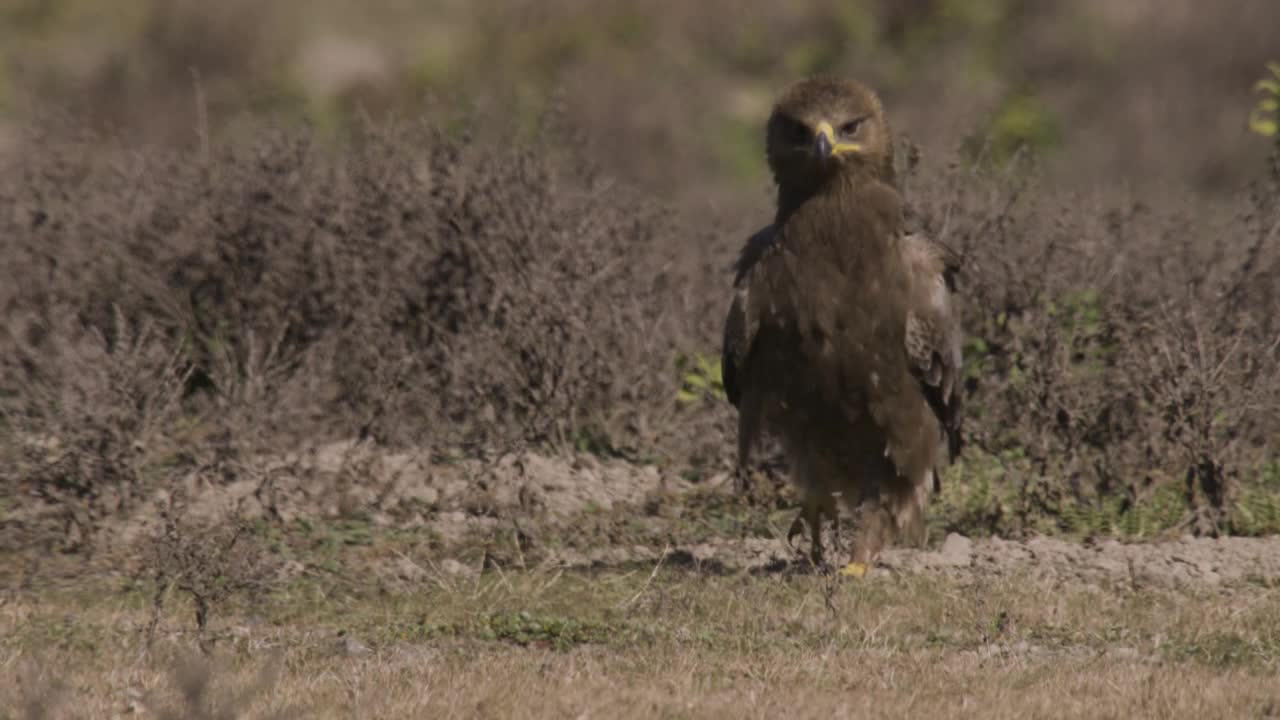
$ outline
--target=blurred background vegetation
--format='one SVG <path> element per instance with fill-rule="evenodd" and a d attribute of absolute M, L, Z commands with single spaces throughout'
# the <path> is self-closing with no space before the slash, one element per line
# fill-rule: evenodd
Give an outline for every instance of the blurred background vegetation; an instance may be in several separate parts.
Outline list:
<path fill-rule="evenodd" d="M 789 79 L 812 72 L 851 73 L 881 88 L 897 128 L 938 154 L 958 149 L 998 161 L 1024 145 L 1038 152 L 1046 176 L 1070 182 L 1151 187 L 1168 182 L 1188 185 L 1203 193 L 1231 192 L 1256 169 L 1259 138 L 1249 131 L 1255 83 L 1280 52 L 1280 9 L 1271 0 L 1234 0 L 1210 6 L 1188 0 L 1084 0 L 1068 3 L 1028 0 L 804 0 L 783 4 L 762 1 L 472 0 L 298 0 L 201 2 L 197 0 L 3 0 L 0 4 L 0 121 L 11 129 L 50 103 L 105 126 L 167 143 L 193 142 L 198 124 L 197 86 L 214 132 L 234 132 L 238 116 L 265 112 L 336 129 L 363 115 L 423 114 L 445 125 L 492 123 L 473 132 L 532 132 L 550 109 L 563 113 L 604 170 L 700 213 L 732 202 L 745 189 L 766 187 L 759 135 L 771 98 Z M 1253 127 L 1268 127 L 1260 109 Z"/>

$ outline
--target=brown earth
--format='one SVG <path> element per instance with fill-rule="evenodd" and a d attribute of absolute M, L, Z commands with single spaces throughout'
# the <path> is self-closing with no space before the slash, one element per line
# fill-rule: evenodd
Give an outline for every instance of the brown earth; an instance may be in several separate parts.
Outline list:
<path fill-rule="evenodd" d="M 559 457 L 528 453 L 506 456 L 494 462 L 433 457 L 430 453 L 383 452 L 354 441 L 326 444 L 307 452 L 266 459 L 248 477 L 226 486 L 185 486 L 185 522 L 217 524 L 232 516 L 321 525 L 355 518 L 372 529 L 417 533 L 434 539 L 427 553 L 378 559 L 377 574 L 391 580 L 418 582 L 431 571 L 475 577 L 489 564 L 518 560 L 499 545 L 513 532 L 520 535 L 518 564 L 581 570 L 627 569 L 639 565 L 687 566 L 700 572 L 761 574 L 811 572 L 803 541 L 789 544 L 784 535 L 793 511 L 785 500 L 751 504 L 738 494 L 727 472 L 695 483 L 652 466 L 582 455 Z M 1127 543 L 1108 538 L 1098 541 L 1036 535 L 1023 538 L 975 537 L 937 531 L 926 549 L 893 548 L 884 553 L 872 576 L 932 574 L 1000 576 L 1029 573 L 1045 580 L 1103 586 L 1202 588 L 1237 582 L 1280 583 L 1280 537 L 1168 537 L 1156 542 Z M 112 546 L 123 549 L 156 534 L 170 493 L 163 491 L 107 533 Z M 726 526 L 707 521 L 726 512 L 737 512 L 737 525 Z M 354 472 L 376 480 L 350 481 Z"/>
<path fill-rule="evenodd" d="M 758 475 L 749 498 L 737 493 L 728 473 L 696 479 L 617 459 L 523 453 L 489 461 L 380 450 L 367 443 L 341 442 L 248 463 L 230 485 L 199 484 L 200 472 L 101 528 L 93 559 L 27 549 L 0 564 L 0 717 L 603 717 L 889 717 L 925 713 L 959 717 L 1274 717 L 1280 610 L 1280 538 L 1179 538 L 1147 543 L 1091 542 L 1062 537 L 972 538 L 937 530 L 928 549 L 892 549 L 863 581 L 816 572 L 782 537 L 795 512 L 785 489 Z M 253 528 L 240 557 L 216 551 L 237 519 Z M 198 623 L 201 595 L 208 601 L 207 629 Z"/>

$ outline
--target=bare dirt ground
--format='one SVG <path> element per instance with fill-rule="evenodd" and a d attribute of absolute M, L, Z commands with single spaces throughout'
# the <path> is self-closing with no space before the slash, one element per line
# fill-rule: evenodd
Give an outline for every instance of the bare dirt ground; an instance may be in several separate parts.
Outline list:
<path fill-rule="evenodd" d="M 451 567 L 458 567 L 474 548 L 504 530 L 555 538 L 537 554 L 539 561 L 568 569 L 594 569 L 652 563 L 662 558 L 716 572 L 776 573 L 808 565 L 798 550 L 783 538 L 794 511 L 742 508 L 735 524 L 716 524 L 713 519 L 738 498 L 727 472 L 697 483 L 660 472 L 657 467 L 586 456 L 566 458 L 529 454 L 507 456 L 495 463 L 468 461 L 446 462 L 411 453 L 376 455 L 353 443 L 339 443 L 264 464 L 263 477 L 273 477 L 269 493 L 260 492 L 258 480 L 196 494 L 191 513 L 212 516 L 233 504 L 251 516 L 270 512 L 287 521 L 298 517 L 337 516 L 343 504 L 367 508 L 371 525 L 418 528 L 437 537 Z M 1280 537 L 1173 537 L 1159 542 L 1123 543 L 1113 539 L 1083 542 L 1046 535 L 1013 540 L 996 537 L 976 539 L 939 531 L 929 549 L 889 549 L 881 559 L 876 574 L 957 573 L 1002 575 L 1027 571 L 1039 576 L 1087 583 L 1161 587 L 1212 586 L 1234 581 L 1280 582 Z M 357 467 L 372 470 L 380 481 L 342 487 L 342 496 L 316 477 L 339 479 Z M 588 527 L 606 534 L 606 542 L 581 542 L 575 535 Z M 125 538 L 144 531 L 144 522 L 125 533 Z M 614 525 L 630 526 L 621 533 Z"/>
<path fill-rule="evenodd" d="M 776 496 L 751 505 L 742 500 L 726 472 L 696 483 L 661 471 L 657 467 L 589 456 L 553 457 L 530 453 L 503 457 L 496 462 L 442 459 L 425 454 L 376 452 L 354 442 L 342 442 L 279 458 L 265 459 L 249 479 L 221 487 L 188 486 L 185 516 L 194 522 L 215 521 L 232 513 L 247 520 L 269 518 L 278 523 L 365 525 L 371 533 L 410 532 L 431 538 L 432 561 L 459 574 L 478 574 L 491 563 L 508 561 L 574 570 L 624 569 L 659 562 L 693 567 L 703 572 L 765 574 L 813 571 L 804 555 L 804 541 L 789 544 L 784 536 L 795 511 Z M 1280 583 L 1280 537 L 1175 537 L 1141 543 L 1039 536 L 1018 539 L 976 538 L 936 529 L 929 548 L 886 550 L 872 576 L 928 574 L 998 576 L 1027 573 L 1040 578 L 1100 585 L 1173 588 L 1211 587 L 1234 582 Z M 123 548 L 154 535 L 167 494 L 163 492 L 113 529 L 103 541 Z M 391 577 L 417 578 L 412 562 L 395 555 L 379 571 Z"/>
<path fill-rule="evenodd" d="M 157 594 L 156 538 L 164 497 L 143 506 L 99 543 L 96 561 L 70 569 L 56 556 L 11 556 L 0 607 L 0 717 L 777 717 L 889 717 L 935 713 L 951 717 L 1275 717 L 1280 703 L 1273 679 L 1280 666 L 1280 538 L 1176 539 L 1139 545 L 1043 537 L 1009 540 L 938 533 L 926 550 L 890 550 L 869 577 L 857 581 L 814 572 L 782 536 L 795 511 L 784 502 L 740 500 L 727 476 L 689 481 L 650 467 L 592 457 L 510 456 L 495 463 L 373 451 L 343 442 L 289 457 L 264 459 L 250 480 L 226 487 L 189 487 L 182 521 L 192 527 L 234 511 L 249 522 L 260 563 L 170 567 L 173 586 Z M 249 566 L 262 569 L 237 592 L 218 593 Z M 209 598 L 207 628 L 195 624 L 199 593 Z"/>

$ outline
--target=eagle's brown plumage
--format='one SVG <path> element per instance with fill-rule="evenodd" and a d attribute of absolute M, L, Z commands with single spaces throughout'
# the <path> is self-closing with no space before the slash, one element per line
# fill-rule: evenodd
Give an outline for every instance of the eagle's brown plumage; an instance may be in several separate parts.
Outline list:
<path fill-rule="evenodd" d="M 906 533 L 916 543 L 924 539 L 924 505 L 942 459 L 942 446 L 958 451 L 961 352 L 959 331 L 951 305 L 951 278 L 957 268 L 956 257 L 945 246 L 903 229 L 903 205 L 893 175 L 891 135 L 878 97 L 859 83 L 818 77 L 797 83 L 778 100 L 767 126 L 767 154 L 779 190 L 775 222 L 752 237 L 744 247 L 736 268 L 735 293 L 726 321 L 722 368 L 727 397 L 739 410 L 739 465 L 744 468 L 757 435 L 766 430 L 779 436 L 805 501 L 802 516 L 811 528 L 814 560 L 821 560 L 820 517 L 837 518 L 837 497 L 854 510 L 856 522 L 854 564 L 866 570 L 890 535 Z"/>

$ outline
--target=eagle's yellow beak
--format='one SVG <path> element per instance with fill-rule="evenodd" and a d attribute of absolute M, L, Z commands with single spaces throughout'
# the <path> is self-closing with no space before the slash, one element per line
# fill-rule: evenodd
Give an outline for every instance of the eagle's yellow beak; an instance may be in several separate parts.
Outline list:
<path fill-rule="evenodd" d="M 819 123 L 816 128 L 814 153 L 817 158 L 824 160 L 841 154 L 861 152 L 862 144 L 847 142 L 838 142 L 833 128 L 830 123 L 824 121 Z"/>

